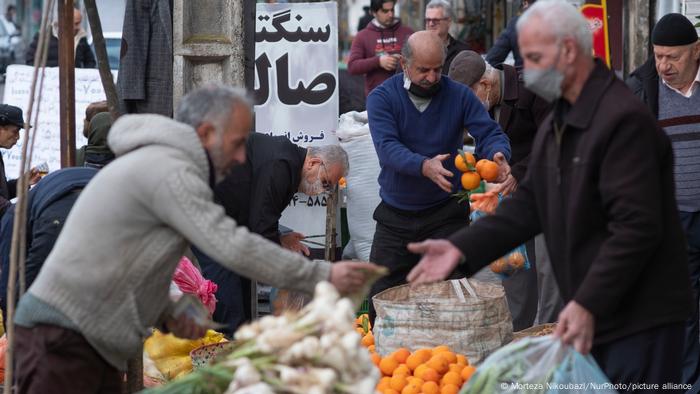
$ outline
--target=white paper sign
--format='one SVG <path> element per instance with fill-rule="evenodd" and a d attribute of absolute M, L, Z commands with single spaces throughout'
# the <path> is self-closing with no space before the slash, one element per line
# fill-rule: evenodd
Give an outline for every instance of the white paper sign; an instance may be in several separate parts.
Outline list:
<path fill-rule="evenodd" d="M 334 144 L 339 143 L 335 134 L 338 123 L 338 54 L 337 5 L 334 1 L 321 3 L 256 4 L 255 56 L 256 60 L 255 95 L 256 131 L 277 136 L 283 135 L 299 146 Z M 325 234 L 326 201 L 328 197 L 324 194 L 312 197 L 297 193 L 283 214 L 280 223 L 306 235 Z"/>
<path fill-rule="evenodd" d="M 29 121 L 37 130 L 36 139 L 32 161 L 32 166 L 46 161 L 51 172 L 60 168 L 60 128 L 59 87 L 59 68 L 46 68 L 40 107 L 38 101 L 34 102 L 34 112 L 39 105 L 39 113 L 38 124 L 34 126 L 34 115 Z M 82 133 L 86 107 L 93 102 L 106 100 L 98 69 L 75 69 L 75 90 L 76 144 L 78 148 L 86 144 L 87 140 Z M 33 66 L 17 65 L 10 65 L 7 70 L 4 97 L 4 103 L 22 108 L 26 122 L 32 78 L 34 71 Z M 8 179 L 14 179 L 20 175 L 21 154 L 25 131 L 22 130 L 17 144 L 9 150 L 1 149 Z M 39 84 L 37 83 L 37 99 Z"/>

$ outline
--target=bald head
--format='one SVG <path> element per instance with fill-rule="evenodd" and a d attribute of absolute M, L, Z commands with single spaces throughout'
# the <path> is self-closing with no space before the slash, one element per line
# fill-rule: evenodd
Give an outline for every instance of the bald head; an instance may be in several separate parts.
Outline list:
<path fill-rule="evenodd" d="M 445 47 L 441 39 L 436 35 L 429 31 L 419 31 L 412 34 L 408 39 L 403 48 L 402 55 L 406 62 L 410 63 L 417 58 L 432 62 L 437 61 L 444 62 L 445 54 Z"/>

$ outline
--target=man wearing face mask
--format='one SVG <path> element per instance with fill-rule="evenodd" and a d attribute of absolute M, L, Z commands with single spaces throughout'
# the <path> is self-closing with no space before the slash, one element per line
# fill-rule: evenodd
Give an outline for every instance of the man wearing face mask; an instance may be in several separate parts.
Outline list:
<path fill-rule="evenodd" d="M 454 80 L 470 87 L 491 115 L 499 124 L 509 138 L 512 152 L 510 163 L 512 171 L 507 180 L 500 185 L 499 190 L 503 195 L 510 194 L 524 178 L 532 145 L 537 129 L 549 112 L 551 105 L 525 88 L 521 74 L 512 66 L 504 64 L 498 68 L 491 67 L 480 55 L 472 51 L 463 51 L 456 56 L 450 68 L 448 76 Z M 513 321 L 514 330 L 520 330 L 533 326 L 539 308 L 541 317 L 537 324 L 554 322 L 562 306 L 558 292 L 544 248 L 535 250 L 535 243 L 532 239 L 526 243 L 532 269 L 518 272 L 503 281 Z M 540 260 L 545 264 L 540 271 Z M 538 309 L 538 298 L 543 301 Z M 538 281 L 540 284 L 538 297 Z"/>
<path fill-rule="evenodd" d="M 309 256 L 310 251 L 301 241 L 305 235 L 292 231 L 282 232 L 279 223 L 282 213 L 297 192 L 312 196 L 331 190 L 348 171 L 349 164 L 346 152 L 339 145 L 327 145 L 302 148 L 289 141 L 286 137 L 252 133 L 246 144 L 246 163 L 233 168 L 223 181 L 216 185 L 214 192 L 216 201 L 223 206 L 228 216 L 236 220 L 237 224 L 278 244 L 287 249 Z M 202 269 L 203 276 L 219 285 L 216 295 L 218 302 L 213 317 L 214 321 L 227 325 L 221 331 L 230 337 L 240 325 L 254 318 L 251 313 L 251 281 L 237 274 L 195 248 L 194 252 Z"/>
<path fill-rule="evenodd" d="M 462 146 L 464 128 L 468 129 L 476 142 L 476 155 L 481 158 L 494 159 L 500 166 L 499 183 L 509 176 L 510 147 L 507 137 L 490 117 L 475 95 L 465 86 L 441 75 L 445 56 L 445 48 L 441 39 L 429 30 L 413 33 L 404 47 L 401 65 L 404 72 L 387 80 L 369 95 L 367 108 L 370 130 L 381 167 L 379 178 L 381 202 L 373 214 L 377 224 L 369 260 L 388 267 L 391 273 L 377 282 L 370 291 L 371 296 L 391 287 L 405 283 L 405 277 L 418 260 L 418 256 L 406 251 L 406 244 L 432 237 L 445 237 L 468 223 L 469 207 L 467 202 L 458 203 L 452 194 L 461 189 L 459 173 L 454 166 L 454 157 Z M 370 320 L 374 319 L 374 309 L 370 307 Z"/>
<path fill-rule="evenodd" d="M 675 200 L 673 174 L 673 155 L 670 141 L 648 110 L 601 60 L 591 58 L 592 39 L 588 23 L 576 8 L 564 1 L 540 0 L 521 16 L 517 25 L 520 50 L 524 60 L 524 78 L 527 88 L 554 103 L 553 112 L 545 119 L 535 138 L 526 175 L 510 198 L 504 200 L 495 213 L 444 239 L 409 245 L 411 250 L 425 255 L 407 279 L 415 284 L 440 280 L 459 267 L 472 274 L 512 248 L 543 231 L 560 293 L 565 303 L 554 335 L 584 354 L 590 352 L 612 383 L 678 384 L 681 380 L 685 322 L 692 308 L 684 239 Z"/>

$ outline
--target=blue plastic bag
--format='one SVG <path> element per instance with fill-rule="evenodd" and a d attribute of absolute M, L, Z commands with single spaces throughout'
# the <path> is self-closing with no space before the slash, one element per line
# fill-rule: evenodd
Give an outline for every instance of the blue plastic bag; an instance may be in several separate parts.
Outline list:
<path fill-rule="evenodd" d="M 590 354 L 585 356 L 579 353 L 571 345 L 565 345 L 556 337 L 550 335 L 536 338 L 526 338 L 508 345 L 491 354 L 478 368 L 474 374 L 460 392 L 460 394 L 485 393 L 501 394 L 521 392 L 551 394 L 557 393 L 602 394 L 618 393 Z"/>

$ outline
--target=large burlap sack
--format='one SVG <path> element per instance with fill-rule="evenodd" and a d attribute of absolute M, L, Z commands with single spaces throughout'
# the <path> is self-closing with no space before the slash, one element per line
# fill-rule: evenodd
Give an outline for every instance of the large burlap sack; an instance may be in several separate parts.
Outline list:
<path fill-rule="evenodd" d="M 380 202 L 378 178 L 380 167 L 369 129 L 366 112 L 350 112 L 341 115 L 338 129 L 336 133 L 339 139 L 341 147 L 347 152 L 351 169 L 346 179 L 346 203 L 348 227 L 350 239 L 343 256 L 345 258 L 356 258 L 368 262 L 376 224 L 373 218 L 373 212 Z"/>
<path fill-rule="evenodd" d="M 386 290 L 374 296 L 373 301 L 377 314 L 373 331 L 376 349 L 382 356 L 389 354 L 399 348 L 404 347 L 412 351 L 419 348 L 446 345 L 457 353 L 464 354 L 472 364 L 478 364 L 494 351 L 512 340 L 513 334 L 512 321 L 505 296 L 505 291 L 501 285 L 472 280 L 463 279 L 435 283 L 411 288 L 408 284 Z"/>

